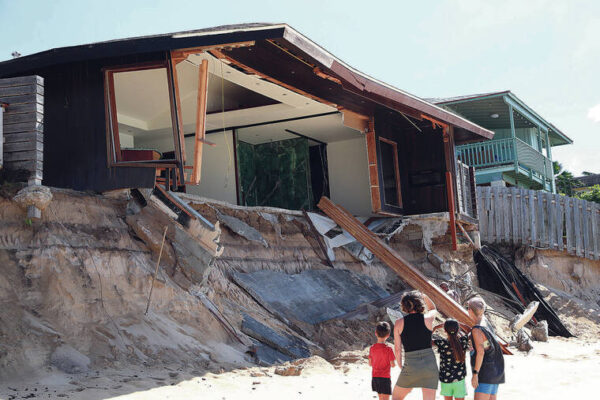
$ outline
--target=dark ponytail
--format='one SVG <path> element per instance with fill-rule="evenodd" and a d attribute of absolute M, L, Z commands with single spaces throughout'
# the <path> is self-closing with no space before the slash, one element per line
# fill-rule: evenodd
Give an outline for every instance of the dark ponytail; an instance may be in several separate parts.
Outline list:
<path fill-rule="evenodd" d="M 444 324 L 444 329 L 448 336 L 449 344 L 456 362 L 463 363 L 465 362 L 465 352 L 461 344 L 458 336 L 459 330 L 459 325 L 457 321 L 453 319 L 447 319 Z"/>

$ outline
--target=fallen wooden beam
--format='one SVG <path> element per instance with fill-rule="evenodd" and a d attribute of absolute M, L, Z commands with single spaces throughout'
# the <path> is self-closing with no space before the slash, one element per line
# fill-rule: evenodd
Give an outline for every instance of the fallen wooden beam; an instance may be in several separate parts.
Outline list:
<path fill-rule="evenodd" d="M 428 295 L 436 305 L 441 313 L 471 327 L 476 323 L 464 308 L 450 297 L 440 288 L 430 280 L 366 227 L 351 214 L 342 207 L 335 204 L 327 197 L 322 197 L 317 206 L 342 228 L 348 232 L 383 262 L 395 271 L 402 280 L 412 287 Z M 505 354 L 511 354 L 503 343 L 501 343 Z"/>

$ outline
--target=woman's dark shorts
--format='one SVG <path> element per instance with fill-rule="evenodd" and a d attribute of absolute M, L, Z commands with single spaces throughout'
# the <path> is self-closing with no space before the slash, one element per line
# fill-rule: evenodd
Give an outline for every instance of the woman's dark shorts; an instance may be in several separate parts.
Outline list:
<path fill-rule="evenodd" d="M 372 390 L 380 394 L 392 395 L 391 386 L 391 379 L 389 378 L 373 377 L 372 380 Z"/>

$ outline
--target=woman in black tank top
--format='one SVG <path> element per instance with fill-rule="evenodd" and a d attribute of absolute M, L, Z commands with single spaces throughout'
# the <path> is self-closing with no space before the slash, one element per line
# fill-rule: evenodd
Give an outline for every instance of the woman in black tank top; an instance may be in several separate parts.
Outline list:
<path fill-rule="evenodd" d="M 437 362 L 432 347 L 432 335 L 433 323 L 436 313 L 436 307 L 429 297 L 417 291 L 413 291 L 406 294 L 401 300 L 402 310 L 406 315 L 397 321 L 394 328 L 394 340 L 395 352 L 398 364 L 402 369 L 393 391 L 393 400 L 403 400 L 413 388 L 422 388 L 423 400 L 433 400 L 438 386 L 439 376 Z M 404 351 L 404 364 L 402 360 L 402 351 Z"/>

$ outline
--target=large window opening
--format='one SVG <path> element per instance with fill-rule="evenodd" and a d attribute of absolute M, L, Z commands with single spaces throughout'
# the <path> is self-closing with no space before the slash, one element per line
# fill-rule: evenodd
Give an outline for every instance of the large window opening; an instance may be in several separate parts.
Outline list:
<path fill-rule="evenodd" d="M 188 193 L 247 206 L 265 206 L 292 209 L 314 210 L 322 195 L 331 196 L 334 201 L 347 200 L 343 204 L 350 204 L 351 211 L 363 215 L 370 214 L 367 159 L 364 134 L 343 124 L 342 115 L 336 108 L 319 102 L 276 84 L 205 52 L 198 52 L 176 63 L 176 77 L 180 100 L 186 152 L 186 168 L 193 169 L 198 126 L 198 103 L 202 90 L 199 84 L 202 78 L 202 68 L 206 68 L 206 111 L 204 124 L 204 136 L 201 140 L 202 153 L 200 159 L 201 178 L 198 184 L 189 183 L 185 188 Z M 335 170 L 332 175 L 331 160 L 332 156 Z"/>
<path fill-rule="evenodd" d="M 112 69 L 106 70 L 107 99 L 109 119 L 109 162 L 113 165 L 120 166 L 152 166 L 162 164 L 175 164 L 178 159 L 177 154 L 177 135 L 169 66 L 165 63 L 158 63 L 149 65 Z"/>

